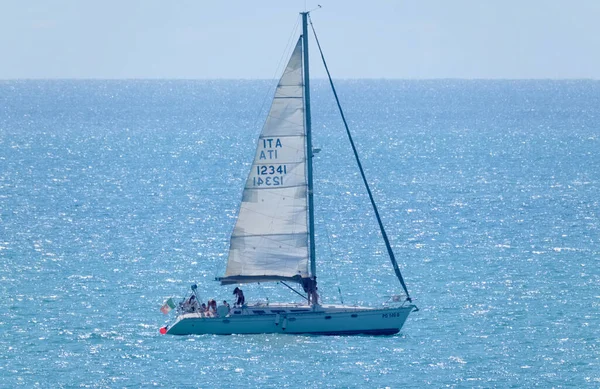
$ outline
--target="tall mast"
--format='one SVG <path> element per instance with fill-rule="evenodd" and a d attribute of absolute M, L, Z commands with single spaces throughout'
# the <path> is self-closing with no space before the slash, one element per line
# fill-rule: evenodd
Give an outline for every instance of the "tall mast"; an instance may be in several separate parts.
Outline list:
<path fill-rule="evenodd" d="M 313 183 L 313 169 L 312 165 L 313 151 L 312 145 L 311 122 L 310 95 L 309 72 L 308 34 L 307 21 L 309 12 L 302 12 L 303 50 L 304 87 L 305 109 L 306 142 L 307 146 L 307 169 L 308 191 L 309 228 L 310 265 L 311 279 L 316 280 L 315 242 L 314 223 Z"/>

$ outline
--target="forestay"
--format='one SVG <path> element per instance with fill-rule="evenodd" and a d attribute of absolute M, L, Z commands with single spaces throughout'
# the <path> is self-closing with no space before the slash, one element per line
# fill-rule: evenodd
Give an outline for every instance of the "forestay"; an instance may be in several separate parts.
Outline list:
<path fill-rule="evenodd" d="M 302 42 L 300 38 L 276 89 L 273 103 L 259 138 L 255 157 L 244 190 L 237 221 L 231 237 L 229 255 L 225 277 L 220 279 L 222 284 L 266 281 L 271 280 L 298 280 L 309 276 L 308 265 L 307 189 L 306 166 L 306 137 L 304 111 L 302 62 Z"/>

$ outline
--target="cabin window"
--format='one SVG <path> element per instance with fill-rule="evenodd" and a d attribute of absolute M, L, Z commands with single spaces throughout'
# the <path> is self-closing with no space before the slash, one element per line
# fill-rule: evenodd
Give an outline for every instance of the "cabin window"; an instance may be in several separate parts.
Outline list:
<path fill-rule="evenodd" d="M 359 316 L 356 314 L 352 314 L 351 316 L 352 318 L 356 318 Z"/>
<path fill-rule="evenodd" d="M 325 319 L 328 320 L 332 318 L 331 316 L 325 316 Z"/>
<path fill-rule="evenodd" d="M 253 313 L 261 315 L 266 313 L 265 312 L 264 310 L 263 310 L 253 310 Z"/>
<path fill-rule="evenodd" d="M 241 311 L 234 311 L 234 314 L 241 314 Z"/>

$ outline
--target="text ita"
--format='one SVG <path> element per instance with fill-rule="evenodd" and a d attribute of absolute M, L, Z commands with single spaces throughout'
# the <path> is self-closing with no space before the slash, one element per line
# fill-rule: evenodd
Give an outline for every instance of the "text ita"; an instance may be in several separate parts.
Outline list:
<path fill-rule="evenodd" d="M 272 160 L 278 158 L 278 149 L 283 147 L 281 140 L 278 138 L 266 138 L 261 140 L 262 142 L 262 147 L 266 150 L 261 150 L 259 156 L 259 160 Z"/>

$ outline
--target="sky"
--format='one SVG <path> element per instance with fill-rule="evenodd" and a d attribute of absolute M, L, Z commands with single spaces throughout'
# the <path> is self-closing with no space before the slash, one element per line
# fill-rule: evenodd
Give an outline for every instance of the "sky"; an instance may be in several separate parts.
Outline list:
<path fill-rule="evenodd" d="M 274 79 L 282 58 L 289 54 L 289 42 L 296 39 L 300 11 L 323 6 L 310 14 L 334 78 L 417 79 L 455 78 L 476 79 L 600 79 L 600 0 L 323 0 L 57 0 L 0 0 L 0 79 Z M 313 76 L 323 78 L 325 74 L 317 64 L 318 54 L 313 39 L 311 50 L 311 71 Z"/>

